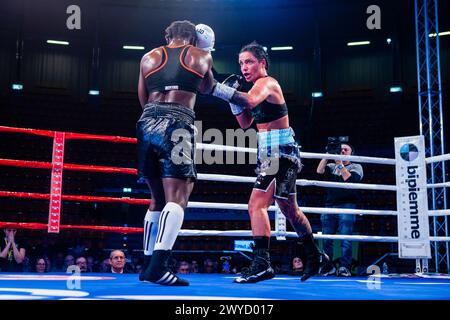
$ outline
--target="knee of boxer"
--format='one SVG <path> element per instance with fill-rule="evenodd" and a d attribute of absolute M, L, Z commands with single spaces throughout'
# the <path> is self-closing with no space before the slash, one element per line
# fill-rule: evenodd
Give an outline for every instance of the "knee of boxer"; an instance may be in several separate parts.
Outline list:
<path fill-rule="evenodd" d="M 162 210 L 166 204 L 166 202 L 164 198 L 156 198 L 152 197 L 149 207 L 149 210 L 152 211 L 162 211 Z"/>
<path fill-rule="evenodd" d="M 253 198 L 252 200 L 251 198 L 248 204 L 248 212 L 251 218 L 252 217 L 257 218 L 265 215 L 267 212 L 268 207 L 266 203 L 261 199 L 256 198 L 258 199 Z"/>
<path fill-rule="evenodd" d="M 208 52 L 211 52 L 214 47 L 215 43 L 215 35 L 213 29 L 207 25 L 203 24 L 199 24 L 197 25 L 196 26 L 196 32 L 197 36 L 196 47 Z"/>

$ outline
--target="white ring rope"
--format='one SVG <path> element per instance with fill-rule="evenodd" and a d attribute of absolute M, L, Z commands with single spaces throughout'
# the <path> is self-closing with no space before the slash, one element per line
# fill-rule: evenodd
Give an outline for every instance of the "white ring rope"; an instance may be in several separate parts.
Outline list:
<path fill-rule="evenodd" d="M 352 189 L 372 190 L 381 191 L 397 191 L 397 185 L 370 184 L 362 183 L 347 183 L 335 182 L 312 180 L 301 179 L 297 179 L 296 184 L 300 186 L 314 186 L 318 187 Z M 240 183 L 254 183 L 257 177 L 249 177 L 232 175 L 210 174 L 198 174 L 198 180 L 207 181 L 231 182 Z M 450 187 L 450 182 L 443 182 L 445 183 L 427 184 L 427 188 L 437 188 Z"/>
<path fill-rule="evenodd" d="M 345 240 L 357 241 L 376 242 L 397 242 L 399 237 L 393 236 L 372 236 L 350 235 L 327 235 L 318 233 L 313 235 L 315 239 Z M 242 230 L 223 231 L 221 230 L 189 230 L 181 229 L 179 236 L 213 236 L 248 237 L 252 237 L 252 231 Z M 283 236 L 296 238 L 298 237 L 297 233 L 293 232 L 288 232 L 280 233 L 272 231 L 271 236 L 283 235 Z M 431 236 L 429 241 L 443 241 L 450 242 L 450 237 L 435 237 Z"/>
<path fill-rule="evenodd" d="M 311 207 L 300 207 L 300 208 L 304 213 L 325 214 L 323 213 L 330 214 L 347 214 L 370 215 L 393 215 L 397 216 L 397 211 L 389 210 L 371 210 L 355 209 L 333 208 Z"/>
<path fill-rule="evenodd" d="M 369 184 L 359 183 L 346 183 L 334 182 L 320 181 L 312 180 L 298 179 L 296 182 L 297 185 L 304 186 L 310 186 L 338 188 L 349 189 L 355 189 L 376 190 L 393 191 L 397 191 L 397 187 L 394 185 Z"/>
<path fill-rule="evenodd" d="M 348 156 L 328 154 L 315 153 L 307 152 L 301 152 L 300 155 L 302 158 L 309 159 L 318 159 L 345 160 L 364 163 L 395 165 L 396 163 L 395 159 L 387 158 L 374 157 L 360 156 Z M 257 154 L 257 148 L 238 147 L 222 145 L 212 144 L 208 144 L 198 143 L 197 148 L 202 150 L 217 151 L 228 151 L 237 152 L 252 153 Z M 445 154 L 443 155 L 435 156 L 424 159 L 427 164 L 437 162 L 441 162 L 445 161 L 450 160 L 450 154 Z"/>
<path fill-rule="evenodd" d="M 254 148 L 239 147 L 223 145 L 199 143 L 195 145 L 197 149 L 213 151 L 228 151 L 235 152 L 252 153 L 256 154 L 258 149 Z"/>
<path fill-rule="evenodd" d="M 342 183 L 334 182 L 298 179 L 295 184 L 302 186 L 330 187 L 337 188 L 374 190 L 397 191 L 397 185 L 391 185 L 370 184 L 356 183 Z M 301 207 L 301 210 L 306 213 L 321 214 L 348 214 L 369 215 L 386 215 L 397 216 L 397 211 L 391 210 L 374 210 L 352 209 L 332 208 L 310 207 Z M 396 164 L 394 159 L 348 156 L 313 153 L 302 153 L 302 157 L 307 158 L 319 158 L 352 160 L 356 160 L 360 162 L 367 162 L 385 164 Z M 232 175 L 212 174 L 198 174 L 198 179 L 208 181 L 232 182 L 245 183 L 255 183 L 256 177 L 249 177 Z M 248 204 L 213 203 L 197 202 L 189 202 L 188 208 L 229 209 L 240 210 L 248 210 Z M 208 144 L 199 144 L 199 147 L 204 150 L 223 150 L 228 151 L 251 152 L 256 153 L 256 149 Z M 429 210 L 429 216 L 445 216 L 450 215 L 450 210 Z M 448 187 L 450 183 L 431 184 L 426 185 L 428 188 L 439 187 Z M 442 161 L 443 157 L 439 157 L 429 158 L 430 162 L 435 161 Z M 272 211 L 277 210 L 277 206 L 270 206 L 267 210 Z"/>
<path fill-rule="evenodd" d="M 450 187 L 450 182 L 446 182 L 442 183 L 428 184 L 427 183 L 427 188 L 439 188 Z"/>
<path fill-rule="evenodd" d="M 248 177 L 231 175 L 211 174 L 198 174 L 197 177 L 198 180 L 210 181 L 229 182 L 250 183 L 255 183 L 256 179 L 256 177 Z"/>
<path fill-rule="evenodd" d="M 248 204 L 220 203 L 197 202 L 196 202 L 189 202 L 188 204 L 188 208 L 197 208 L 218 209 L 224 209 L 243 210 L 248 210 Z M 276 206 L 270 206 L 267 210 L 274 211 L 277 209 Z"/>
<path fill-rule="evenodd" d="M 389 165 L 395 165 L 396 163 L 395 159 L 374 157 L 360 156 L 346 156 L 342 155 L 326 154 L 306 152 L 300 152 L 301 158 L 310 159 L 318 159 L 345 160 L 364 163 L 384 164 Z M 213 144 L 207 144 L 199 143 L 196 145 L 198 149 L 205 150 L 241 152 L 252 153 L 257 154 L 257 148 L 251 148 L 230 146 Z"/>
<path fill-rule="evenodd" d="M 369 190 L 384 191 L 397 191 L 397 185 L 370 184 L 362 183 L 347 183 L 335 182 L 312 180 L 300 179 L 296 179 L 296 185 L 303 186 L 310 186 L 332 188 L 355 189 Z M 197 178 L 198 180 L 207 181 L 231 182 L 240 183 L 254 183 L 257 177 L 248 177 L 231 175 L 211 174 L 198 174 Z M 450 187 L 450 182 L 444 182 L 446 183 L 427 184 L 427 188 L 437 188 Z"/>
<path fill-rule="evenodd" d="M 334 208 L 312 207 L 299 207 L 304 213 L 323 214 L 348 214 L 369 215 L 385 215 L 396 216 L 398 211 L 390 210 L 377 210 L 355 209 Z M 220 203 L 198 202 L 188 202 L 188 208 L 196 208 L 217 209 L 240 210 L 248 211 L 248 204 Z M 450 209 L 445 210 L 429 210 L 429 216 L 445 216 L 450 215 Z M 268 208 L 269 211 L 276 211 L 277 207 L 273 205 Z"/>
<path fill-rule="evenodd" d="M 302 186 L 330 187 L 334 188 L 397 191 L 397 185 L 391 185 L 370 184 L 358 183 L 342 183 L 301 179 L 297 179 L 296 184 Z M 305 207 L 300 208 L 304 213 L 323 214 L 357 214 L 361 216 L 366 215 L 386 215 L 397 216 L 399 212 L 392 210 L 370 210 L 335 208 Z M 356 162 L 392 165 L 396 165 L 396 159 L 354 156 L 348 156 L 314 153 L 306 153 L 301 153 L 302 158 L 341 160 L 347 160 Z M 314 235 L 314 239 L 344 240 L 374 242 L 398 242 L 398 236 L 375 236 L 353 235 L 330 235 L 319 233 Z M 240 236 L 251 237 L 253 232 L 249 230 L 233 230 L 229 231 L 211 230 L 180 230 L 180 236 L 229 236 L 236 237 Z M 232 175 L 210 174 L 198 174 L 198 180 L 228 182 L 254 183 L 256 178 Z M 188 207 L 193 208 L 203 208 L 226 209 L 248 210 L 248 204 L 210 203 L 194 202 L 190 202 Z M 239 147 L 204 144 L 198 144 L 199 149 L 208 150 L 242 152 L 257 153 L 257 149 Z M 271 236 L 282 237 L 298 237 L 297 233 L 293 232 L 288 232 L 285 230 L 271 231 Z M 445 216 L 450 215 L 450 210 L 428 210 L 428 216 Z M 444 155 L 425 159 L 427 163 L 449 160 L 450 155 Z M 439 237 L 429 236 L 430 241 L 441 241 L 450 242 L 450 237 Z M 427 184 L 427 188 L 449 187 L 450 183 Z M 279 210 L 277 206 L 270 206 L 268 210 Z"/>
<path fill-rule="evenodd" d="M 450 209 L 447 209 L 443 210 L 429 210 L 428 212 L 430 217 L 431 216 L 445 216 L 450 215 Z"/>
<path fill-rule="evenodd" d="M 310 207 L 300 207 L 301 210 L 306 213 L 310 213 L 321 214 L 325 213 L 332 214 L 348 214 L 371 215 L 397 215 L 397 211 L 385 210 L 372 210 L 354 209 L 332 208 Z M 219 209 L 247 210 L 248 210 L 248 204 L 219 203 L 197 202 L 188 202 L 188 208 L 196 208 Z M 269 211 L 276 211 L 277 207 L 273 205 L 268 208 Z"/>
<path fill-rule="evenodd" d="M 341 183 L 321 181 L 312 180 L 298 179 L 296 184 L 302 186 L 310 186 L 339 188 L 350 189 L 378 190 L 391 191 L 397 191 L 397 187 L 394 185 L 370 184 L 356 183 Z M 316 159 L 347 160 L 357 162 L 361 162 L 392 165 L 396 163 L 395 159 L 372 157 L 352 156 L 348 156 L 316 153 L 302 152 L 300 157 L 305 158 Z M 234 182 L 245 183 L 253 183 L 256 178 L 230 175 L 212 174 L 198 174 L 198 179 L 208 181 Z M 198 145 L 199 149 L 206 150 L 245 152 L 256 153 L 258 149 L 241 147 L 227 146 L 212 144 L 205 144 L 199 143 Z M 450 154 L 438 156 L 425 159 L 427 163 L 442 161 L 450 159 Z M 450 182 L 444 182 L 446 183 L 427 184 L 427 188 L 450 187 Z"/>
<path fill-rule="evenodd" d="M 392 191 L 397 191 L 397 187 L 394 185 L 366 184 L 360 183 L 346 183 L 332 182 L 301 179 L 296 180 L 296 184 L 302 186 L 308 186 L 327 187 L 351 189 L 379 190 Z M 209 181 L 231 182 L 246 183 L 253 183 L 256 181 L 256 177 L 248 177 L 231 175 L 211 174 L 198 174 L 198 180 Z"/>
<path fill-rule="evenodd" d="M 315 159 L 319 159 L 340 160 L 357 162 L 366 163 L 380 164 L 391 165 L 396 165 L 396 159 L 384 158 L 375 157 L 359 156 L 346 156 L 338 154 L 339 155 L 329 154 L 314 153 L 306 152 L 301 152 L 300 154 L 301 158 Z"/>
<path fill-rule="evenodd" d="M 450 160 L 450 154 L 446 154 L 437 156 L 430 157 L 425 159 L 425 161 L 427 164 L 436 162 L 440 162 Z"/>

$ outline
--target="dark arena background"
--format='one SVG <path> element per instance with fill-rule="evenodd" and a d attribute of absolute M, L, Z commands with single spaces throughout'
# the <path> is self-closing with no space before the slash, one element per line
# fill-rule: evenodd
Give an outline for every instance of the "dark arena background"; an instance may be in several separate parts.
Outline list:
<path fill-rule="evenodd" d="M 15 242 L 26 250 L 22 272 L 0 271 L 0 300 L 166 300 L 167 318 L 181 319 L 199 310 L 186 307 L 211 306 L 207 319 L 218 315 L 221 305 L 229 306 L 242 299 L 263 319 L 274 318 L 285 300 L 450 300 L 450 289 L 447 214 L 449 157 L 428 167 L 428 183 L 432 176 L 446 186 L 428 190 L 428 209 L 444 211 L 440 216 L 429 217 L 430 237 L 442 237 L 441 241 L 432 241 L 430 258 L 419 261 L 399 258 L 396 193 L 386 189 L 357 189 L 359 210 L 385 210 L 394 214 L 355 214 L 352 248 L 351 277 L 317 275 L 303 283 L 292 271 L 292 259 L 304 255 L 295 238 L 278 233 L 277 216 L 271 210 L 271 260 L 277 276 L 273 279 L 246 285 L 232 282 L 249 263 L 253 253 L 239 245 L 253 239 L 247 206 L 254 182 L 226 182 L 219 179 L 199 179 L 195 184 L 178 238 L 174 245 L 170 267 L 177 271 L 181 262 L 187 261 L 189 288 L 167 287 L 137 280 L 144 261 L 142 227 L 150 196 L 149 188 L 137 179 L 136 123 L 142 112 L 137 93 L 140 61 L 145 52 L 165 44 L 164 31 L 173 21 L 182 20 L 209 25 L 215 31 L 214 74 L 219 82 L 231 74 L 240 74 L 238 54 L 241 47 L 255 40 L 266 48 L 271 61 L 268 74 L 280 82 L 289 111 L 289 119 L 302 153 L 324 154 L 329 137 L 347 136 L 356 150 L 355 156 L 395 159 L 394 138 L 425 135 L 426 157 L 448 154 L 450 72 L 450 0 L 347 1 L 329 0 L 73 0 L 1 0 L 0 12 L 0 227 L 17 229 Z M 212 96 L 198 94 L 195 107 L 199 143 L 236 146 L 235 141 L 215 140 L 205 134 L 211 128 L 226 136 L 227 130 L 239 127 L 226 102 Z M 325 207 L 326 186 L 297 185 L 298 203 L 308 217 L 319 248 L 324 249 L 320 209 Z M 197 163 L 198 174 L 255 178 L 253 153 L 249 153 L 244 164 Z M 364 167 L 363 184 L 396 186 L 396 166 L 354 160 Z M 52 176 L 58 161 L 63 161 L 60 211 L 53 223 L 49 218 Z M 110 251 L 122 249 L 126 256 L 125 274 L 107 274 Z M 304 167 L 297 179 L 309 181 L 324 180 L 316 173 L 319 157 L 302 157 Z M 70 255 L 74 258 L 86 257 L 88 269 L 77 276 L 68 271 L 64 260 Z M 416 28 L 417 8 L 429 7 L 429 41 L 419 35 L 427 31 Z M 54 136 L 65 131 L 63 160 L 52 157 Z M 334 261 L 338 266 L 341 253 L 339 235 L 334 243 Z M 418 77 L 418 69 L 430 68 L 429 76 Z M 45 263 L 45 272 L 36 272 L 40 259 Z M 294 230 L 287 222 L 285 234 L 292 234 Z M 438 49 L 426 55 L 437 39 Z M 428 88 L 419 86 L 424 80 L 432 83 Z M 52 232 L 49 224 L 56 224 L 60 231 Z M 421 269 L 424 260 L 428 261 L 428 269 Z M 234 210 L 230 203 L 245 206 Z M 3 251 L 7 242 L 6 238 L 0 244 Z M 432 33 L 436 24 L 440 34 Z M 268 304 L 275 305 L 271 315 Z"/>

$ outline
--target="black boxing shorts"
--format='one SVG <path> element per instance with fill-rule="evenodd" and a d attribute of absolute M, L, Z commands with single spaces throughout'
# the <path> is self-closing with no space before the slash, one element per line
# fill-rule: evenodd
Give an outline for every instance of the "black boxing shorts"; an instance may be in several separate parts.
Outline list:
<path fill-rule="evenodd" d="M 138 170 L 139 182 L 143 179 L 168 178 L 191 179 L 195 181 L 197 176 L 195 165 L 195 129 L 194 124 L 195 112 L 191 109 L 178 104 L 170 103 L 159 103 L 149 103 L 145 105 L 142 115 L 136 124 L 138 147 Z"/>
<path fill-rule="evenodd" d="M 267 134 L 262 135 L 258 134 L 258 151 L 256 172 L 258 175 L 254 185 L 254 189 L 267 192 L 272 183 L 275 183 L 274 198 L 288 199 L 290 195 L 296 194 L 296 183 L 297 175 L 301 170 L 302 167 L 299 147 L 293 138 L 294 134 L 291 128 L 279 130 L 276 136 L 273 132 L 271 137 L 267 137 Z"/>

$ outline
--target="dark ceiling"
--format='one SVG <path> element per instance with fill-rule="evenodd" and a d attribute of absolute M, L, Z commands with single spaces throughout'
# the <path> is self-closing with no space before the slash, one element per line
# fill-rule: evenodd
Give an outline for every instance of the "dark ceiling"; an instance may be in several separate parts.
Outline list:
<path fill-rule="evenodd" d="M 47 38 L 76 39 L 91 42 L 98 33 L 100 43 L 122 42 L 150 45 L 160 44 L 164 40 L 163 31 L 172 21 L 187 19 L 195 23 L 207 23 L 216 31 L 217 47 L 241 44 L 255 39 L 273 45 L 287 45 L 305 46 L 312 45 L 317 38 L 325 45 L 340 42 L 390 37 L 396 32 L 414 36 L 414 21 L 413 0 L 386 1 L 382 0 L 360 1 L 316 0 L 182 0 L 135 0 L 129 1 L 109 0 L 105 1 L 69 0 L 2 0 L 0 36 L 15 38 L 19 30 L 23 31 L 23 38 Z M 67 14 L 65 8 L 76 3 L 81 9 L 81 30 L 67 30 L 66 25 Z M 381 10 L 381 30 L 369 30 L 366 26 L 366 21 L 369 16 L 366 12 L 368 5 L 377 4 Z M 448 15 L 449 1 L 440 0 L 441 29 L 450 29 Z"/>

